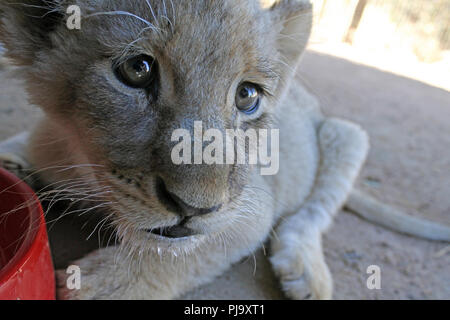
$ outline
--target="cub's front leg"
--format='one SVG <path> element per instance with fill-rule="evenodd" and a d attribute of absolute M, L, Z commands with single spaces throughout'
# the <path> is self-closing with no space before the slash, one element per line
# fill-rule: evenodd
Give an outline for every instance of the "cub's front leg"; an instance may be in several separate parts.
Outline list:
<path fill-rule="evenodd" d="M 64 270 L 59 270 L 56 272 L 57 284 L 57 299 L 78 300 L 101 299 L 117 294 L 124 294 L 127 288 L 124 285 L 124 280 L 125 274 L 121 270 L 115 261 L 111 259 L 117 254 L 117 248 L 112 247 L 108 248 L 100 249 L 77 261 L 72 264 L 79 270 L 80 274 L 72 273 L 73 277 L 80 277 L 78 280 L 79 288 L 72 288 L 69 284 L 75 279 L 70 279 L 71 275 Z"/>
<path fill-rule="evenodd" d="M 189 254 L 183 251 L 176 251 L 172 248 L 159 250 L 156 245 L 145 249 L 135 248 L 131 250 L 126 246 L 109 247 L 98 250 L 75 262 L 71 265 L 79 267 L 81 273 L 80 290 L 68 290 L 67 281 L 72 284 L 72 274 L 67 274 L 65 270 L 57 270 L 57 281 L 58 285 L 57 292 L 58 299 L 85 300 L 167 300 L 177 298 L 197 287 L 210 281 L 225 271 L 231 264 L 245 255 L 244 253 L 230 254 L 236 257 L 233 261 L 222 249 L 205 245 L 209 241 L 205 239 L 205 243 Z"/>
<path fill-rule="evenodd" d="M 295 214 L 285 218 L 278 227 L 276 231 L 277 236 L 272 240 L 271 247 L 272 251 L 271 262 L 275 272 L 280 279 L 283 289 L 288 297 L 295 299 L 311 298 L 316 299 L 332 299 L 332 279 L 324 258 L 321 242 L 321 235 L 330 226 L 333 217 L 344 204 L 351 191 L 354 183 L 367 155 L 368 149 L 368 138 L 365 132 L 355 125 L 347 122 L 335 119 L 328 119 L 323 123 L 318 132 L 320 153 L 320 163 L 315 184 L 307 200 Z"/>
<path fill-rule="evenodd" d="M 81 273 L 79 289 L 69 289 L 68 282 L 74 281 L 70 277 L 76 274 L 67 274 L 65 270 L 57 270 L 57 299 L 72 300 L 122 300 L 151 299 L 160 300 L 171 299 L 179 295 L 184 286 L 171 271 L 173 267 L 168 264 L 165 258 L 153 256 L 148 254 L 136 255 L 126 252 L 119 247 L 107 247 L 96 251 L 73 263 L 72 265 L 78 267 Z"/>
<path fill-rule="evenodd" d="M 177 295 L 180 288 L 176 288 L 175 279 L 168 279 L 167 274 L 170 274 L 170 268 L 166 269 L 167 273 L 162 279 L 158 278 L 165 268 L 163 259 L 153 258 L 146 254 L 145 257 L 137 257 L 133 255 L 128 256 L 129 252 L 125 252 L 119 247 L 107 247 L 96 251 L 73 263 L 80 271 L 79 288 L 73 289 L 68 285 L 74 280 L 70 278 L 76 274 L 67 274 L 65 270 L 57 270 L 57 298 L 67 300 L 104 300 L 165 299 L 170 299 Z"/>

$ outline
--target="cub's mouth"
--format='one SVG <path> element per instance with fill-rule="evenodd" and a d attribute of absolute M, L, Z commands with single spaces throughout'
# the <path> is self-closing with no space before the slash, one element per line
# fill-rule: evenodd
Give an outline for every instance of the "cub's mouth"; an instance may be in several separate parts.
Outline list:
<path fill-rule="evenodd" d="M 173 239 L 178 239 L 185 238 L 197 235 L 197 233 L 193 230 L 185 226 L 184 225 L 185 221 L 182 221 L 180 224 L 168 227 L 158 228 L 146 230 L 149 233 L 155 235 L 159 237 Z"/>

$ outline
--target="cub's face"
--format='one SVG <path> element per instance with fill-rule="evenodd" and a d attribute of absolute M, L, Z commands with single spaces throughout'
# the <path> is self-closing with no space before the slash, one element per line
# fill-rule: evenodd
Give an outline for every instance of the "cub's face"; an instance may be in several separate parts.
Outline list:
<path fill-rule="evenodd" d="M 266 129 L 271 127 L 277 112 L 276 104 L 291 70 L 295 65 L 308 37 L 310 24 L 310 8 L 305 1 L 280 1 L 274 4 L 267 1 L 244 1 L 230 0 L 208 1 L 155 0 L 141 1 L 98 1 L 78 0 L 71 3 L 56 0 L 46 12 L 47 21 L 36 20 L 33 28 L 21 18 L 12 1 L 8 6 L 3 22 L 4 41 L 12 57 L 27 68 L 29 89 L 32 101 L 41 106 L 54 121 L 61 123 L 61 130 L 73 140 L 68 143 L 69 151 L 95 165 L 94 173 L 97 185 L 108 189 L 107 200 L 114 204 L 114 219 L 122 230 L 129 229 L 152 236 L 159 241 L 196 236 L 220 231 L 234 218 L 229 215 L 238 206 L 245 206 L 249 197 L 251 166 L 234 164 L 174 164 L 172 152 L 178 142 L 171 139 L 176 129 L 185 129 L 195 142 L 194 125 L 200 121 L 204 130 L 215 129 L 225 135 L 226 129 Z M 68 30 L 65 9 L 69 4 L 78 5 L 81 10 L 81 30 Z M 17 41 L 20 34 L 41 44 L 36 47 Z M 49 5 L 49 1 L 29 0 L 31 4 Z M 12 47 L 23 46 L 21 55 Z M 14 27 L 7 26 L 10 20 L 17 21 Z"/>

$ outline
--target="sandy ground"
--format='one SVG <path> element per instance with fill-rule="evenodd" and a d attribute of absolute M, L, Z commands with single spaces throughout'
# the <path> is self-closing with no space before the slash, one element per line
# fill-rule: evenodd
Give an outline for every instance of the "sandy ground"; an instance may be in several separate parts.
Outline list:
<path fill-rule="evenodd" d="M 361 124 L 370 133 L 372 149 L 366 166 L 358 183 L 358 187 L 387 203 L 398 207 L 412 215 L 425 218 L 450 225 L 450 93 L 423 83 L 321 53 L 309 51 L 305 56 L 299 74 L 309 89 L 319 97 L 327 114 L 350 119 Z M 347 212 L 342 212 L 337 218 L 333 227 L 325 236 L 324 242 L 326 258 L 334 277 L 336 299 L 450 299 L 450 248 L 448 244 L 425 241 L 393 233 L 380 227 L 370 224 Z M 257 254 L 237 264 L 212 283 L 194 291 L 183 298 L 189 299 L 278 299 L 283 298 L 264 253 L 261 249 Z M 14 79 L 14 71 L 0 65 L 0 140 L 26 129 L 39 117 L 40 112 L 27 104 L 20 81 Z M 81 257 L 84 253 L 98 247 L 98 240 L 82 241 L 89 233 L 88 227 L 79 232 L 80 223 L 69 219 L 52 225 L 50 235 L 55 265 L 59 268 L 64 267 L 70 260 Z M 366 285 L 367 276 L 366 271 L 369 265 L 378 265 L 381 269 L 381 290 L 369 290 Z"/>

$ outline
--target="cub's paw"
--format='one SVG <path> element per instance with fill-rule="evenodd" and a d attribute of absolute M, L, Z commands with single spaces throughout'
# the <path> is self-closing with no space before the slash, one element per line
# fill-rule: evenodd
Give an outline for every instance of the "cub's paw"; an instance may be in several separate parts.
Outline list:
<path fill-rule="evenodd" d="M 107 253 L 111 250 L 105 249 L 101 249 L 76 262 L 66 270 L 56 270 L 56 278 L 57 300 L 90 300 L 113 299 L 119 292 L 121 288 L 120 282 L 121 276 L 117 274 L 118 271 L 110 263 L 111 259 L 107 258 Z"/>
<path fill-rule="evenodd" d="M 79 275 L 75 273 L 69 273 L 65 270 L 56 270 L 56 296 L 58 300 L 90 300 L 101 299 L 99 293 L 102 289 L 102 283 L 98 281 L 99 277 L 95 273 L 83 272 Z M 74 278 L 80 276 L 79 280 Z M 79 282 L 77 285 L 77 280 Z"/>
<path fill-rule="evenodd" d="M 310 299 L 319 300 L 326 300 L 332 298 L 332 278 L 324 259 L 319 240 L 319 246 L 315 245 L 312 241 L 303 241 L 299 239 L 297 241 L 284 243 L 279 239 L 277 244 L 273 245 L 273 253 L 270 260 L 275 273 L 279 279 L 283 290 L 288 298 L 298 300 Z"/>
<path fill-rule="evenodd" d="M 68 278 L 72 275 L 67 274 L 66 270 L 60 269 L 62 270 L 58 270 L 55 272 L 56 280 L 56 296 L 57 300 L 82 300 L 80 296 L 79 298 L 77 295 L 81 289 L 81 287 L 77 288 L 71 287 L 70 282 L 72 282 L 73 281 Z"/>

